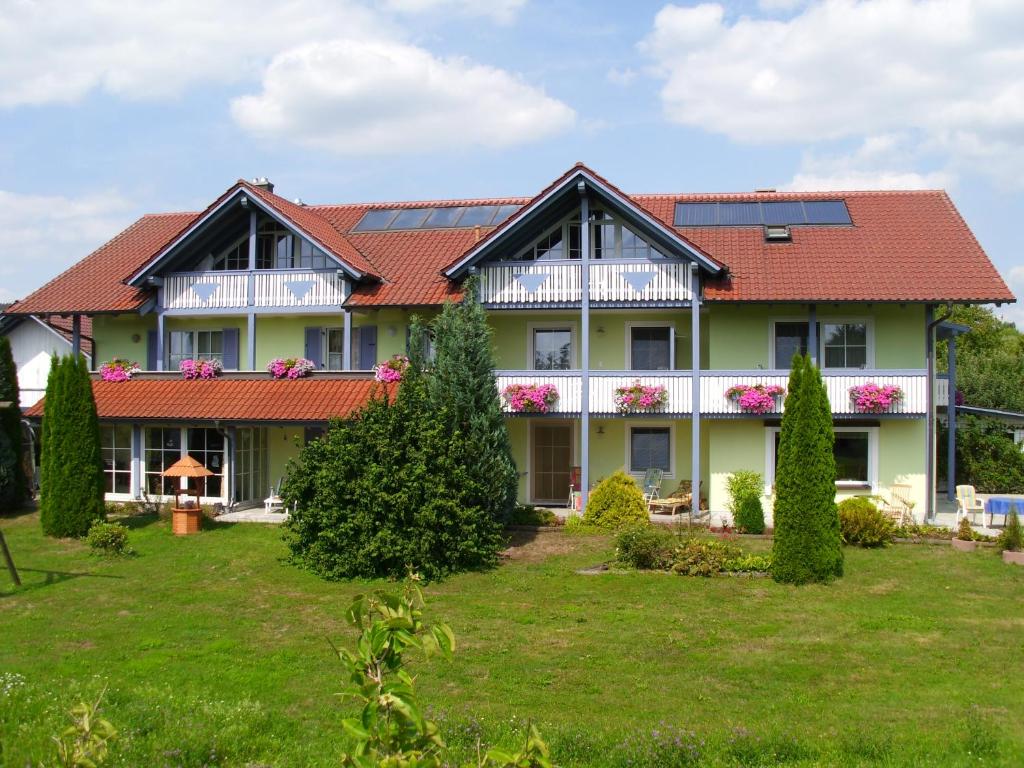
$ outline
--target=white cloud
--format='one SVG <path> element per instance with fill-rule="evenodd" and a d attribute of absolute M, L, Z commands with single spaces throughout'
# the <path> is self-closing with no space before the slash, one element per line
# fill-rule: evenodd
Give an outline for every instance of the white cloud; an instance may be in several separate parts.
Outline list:
<path fill-rule="evenodd" d="M 200 82 L 228 83 L 257 77 L 274 54 L 288 47 L 337 36 L 339 29 L 351 35 L 384 33 L 387 26 L 365 9 L 348 0 L 292 0 L 286 3 L 269 0 L 78 0 L 72 3 L 31 2 L 27 0 L 8 0 L 0 14 L 0 107 L 75 102 L 96 89 L 130 99 L 164 99 Z"/>
<path fill-rule="evenodd" d="M 996 315 L 1003 319 L 1015 323 L 1019 330 L 1024 331 L 1024 293 L 1024 266 L 1013 266 L 1004 277 L 1009 287 L 1018 299 L 1017 303 L 995 308 Z"/>
<path fill-rule="evenodd" d="M 264 138 L 292 140 L 307 146 L 343 153 L 402 153 L 471 146 L 504 147 L 533 141 L 567 130 L 577 118 L 571 108 L 510 73 L 461 58 L 438 58 L 422 48 L 386 40 L 344 39 L 301 46 L 276 56 L 265 73 L 262 92 L 234 99 L 231 113 L 242 128 Z"/>
<path fill-rule="evenodd" d="M 763 11 L 769 12 L 780 11 L 793 11 L 806 5 L 809 0 L 758 0 L 758 7 Z"/>
<path fill-rule="evenodd" d="M 652 32 L 640 45 L 666 79 L 661 96 L 666 116 L 676 123 L 700 127 L 743 142 L 818 142 L 910 130 L 918 132 L 922 147 L 947 157 L 954 170 L 980 170 L 1008 185 L 1024 184 L 1024 36 L 1024 4 L 1016 0 L 821 0 L 787 19 L 728 16 L 719 2 L 691 7 L 667 5 L 657 14 Z"/>
<path fill-rule="evenodd" d="M 102 192 L 75 197 L 32 195 L 0 190 L 0 231 L 4 232 L 5 251 L 9 256 L 0 261 L 0 283 L 3 287 L 0 299 L 21 298 L 92 251 L 133 220 L 136 215 L 135 205 L 115 192 Z"/>
<path fill-rule="evenodd" d="M 631 85 L 636 79 L 638 75 L 637 71 L 630 67 L 609 69 L 606 75 L 607 80 L 614 85 L 625 86 Z"/>
<path fill-rule="evenodd" d="M 401 13 L 412 14 L 431 13 L 454 13 L 459 15 L 488 17 L 499 23 L 506 24 L 512 22 L 525 4 L 527 0 L 383 0 L 383 5 L 386 9 Z"/>

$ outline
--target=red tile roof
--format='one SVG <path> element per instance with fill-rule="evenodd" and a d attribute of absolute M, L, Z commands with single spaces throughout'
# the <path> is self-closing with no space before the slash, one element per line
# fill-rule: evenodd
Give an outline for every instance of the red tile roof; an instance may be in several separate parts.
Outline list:
<path fill-rule="evenodd" d="M 86 316 L 81 318 L 80 327 L 81 349 L 83 353 L 91 357 L 93 350 L 92 321 L 90 317 Z M 56 316 L 46 318 L 45 322 L 70 343 L 73 337 L 72 326 L 72 321 L 70 317 L 61 317 Z"/>
<path fill-rule="evenodd" d="M 377 382 L 371 377 L 364 376 L 357 378 L 312 378 L 292 380 L 222 378 L 211 381 L 139 377 L 126 382 L 93 381 L 93 389 L 100 420 L 220 421 L 231 422 L 322 422 L 334 417 L 345 417 L 368 401 L 373 392 L 387 386 Z M 41 401 L 25 411 L 28 417 L 42 417 L 45 403 Z"/>
<path fill-rule="evenodd" d="M 705 295 L 709 301 L 845 301 L 1000 302 L 1015 299 L 944 191 L 940 191 L 631 195 L 633 202 L 729 270 L 729 276 L 707 283 Z M 354 226 L 368 210 L 401 207 L 529 203 L 530 198 L 513 198 L 300 206 L 244 182 L 239 182 L 358 270 L 381 278 L 357 284 L 348 303 L 353 306 L 430 306 L 459 295 L 459 289 L 443 277 L 442 271 L 492 232 L 492 228 L 354 232 Z M 71 269 L 11 308 L 14 313 L 125 311 L 140 308 L 149 295 L 122 284 L 187 227 L 198 214 L 171 214 L 145 217 Z M 765 243 L 761 227 L 674 228 L 674 203 L 740 200 L 814 200 L 845 199 L 853 221 L 853 227 L 798 226 L 792 228 L 792 243 Z"/>

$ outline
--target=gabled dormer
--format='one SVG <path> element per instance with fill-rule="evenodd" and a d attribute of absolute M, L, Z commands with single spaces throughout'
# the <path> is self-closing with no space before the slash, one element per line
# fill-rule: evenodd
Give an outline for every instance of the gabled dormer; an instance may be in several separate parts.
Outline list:
<path fill-rule="evenodd" d="M 339 232 L 313 211 L 274 195 L 270 183 L 260 185 L 239 181 L 129 279 L 130 286 L 158 288 L 157 311 L 167 314 L 336 310 L 346 301 L 354 282 L 377 280 L 372 266 Z"/>
<path fill-rule="evenodd" d="M 721 274 L 724 267 L 585 166 L 577 165 L 503 224 L 471 248 L 444 272 L 454 280 L 475 269 L 480 275 L 481 301 L 491 308 L 575 307 L 581 304 L 585 287 L 592 307 L 685 306 L 693 299 L 694 287 L 691 264 L 711 275 Z"/>

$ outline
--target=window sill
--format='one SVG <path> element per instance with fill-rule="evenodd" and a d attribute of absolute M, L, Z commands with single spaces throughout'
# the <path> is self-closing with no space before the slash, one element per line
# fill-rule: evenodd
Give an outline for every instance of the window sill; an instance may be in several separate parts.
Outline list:
<path fill-rule="evenodd" d="M 869 491 L 873 489 L 869 482 L 845 481 L 836 481 L 835 485 L 838 490 L 865 490 Z"/>

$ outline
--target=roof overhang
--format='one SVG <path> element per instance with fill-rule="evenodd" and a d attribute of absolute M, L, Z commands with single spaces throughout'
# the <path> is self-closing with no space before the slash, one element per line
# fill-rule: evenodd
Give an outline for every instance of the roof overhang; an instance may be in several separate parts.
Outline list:
<path fill-rule="evenodd" d="M 725 267 L 677 232 L 663 223 L 624 194 L 584 167 L 577 166 L 469 250 L 456 262 L 445 269 L 443 273 L 448 278 L 457 279 L 465 274 L 469 268 L 490 258 L 511 241 L 537 227 L 550 217 L 551 211 L 565 205 L 568 199 L 586 195 L 620 217 L 641 235 L 662 250 L 674 256 L 692 261 L 711 274 L 716 275 L 725 272 Z"/>
<path fill-rule="evenodd" d="M 1024 413 L 971 406 L 956 406 L 956 411 L 963 414 L 986 417 L 999 420 L 1009 424 L 1024 425 Z"/>
<path fill-rule="evenodd" d="M 233 206 L 241 204 L 244 197 L 246 206 L 260 211 L 272 218 L 294 234 L 307 240 L 321 250 L 353 279 L 357 280 L 362 278 L 364 274 L 336 256 L 331 248 L 327 246 L 286 216 L 249 191 L 240 181 L 161 250 L 140 270 L 135 273 L 126 281 L 128 285 L 139 287 L 145 286 L 146 279 L 155 273 L 161 264 L 165 263 L 182 249 L 186 247 Z"/>

